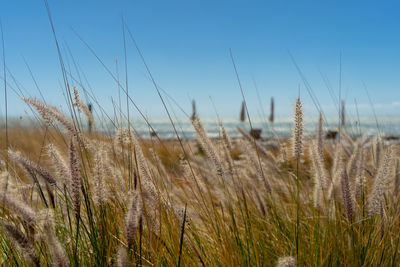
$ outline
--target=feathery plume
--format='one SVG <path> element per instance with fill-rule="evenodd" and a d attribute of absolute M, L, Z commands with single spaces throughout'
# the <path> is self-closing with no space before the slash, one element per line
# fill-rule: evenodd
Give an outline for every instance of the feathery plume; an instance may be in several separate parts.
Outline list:
<path fill-rule="evenodd" d="M 354 195 L 356 199 L 360 198 L 361 196 L 362 191 L 364 190 L 365 184 L 366 183 L 365 178 L 363 174 L 364 170 L 364 153 L 362 148 L 360 148 L 360 155 L 357 164 L 355 174 L 356 180 L 355 178 L 354 191 Z"/>
<path fill-rule="evenodd" d="M 65 252 L 54 231 L 54 219 L 52 216 L 48 216 L 45 221 L 44 224 L 44 229 L 47 242 L 49 250 L 51 255 L 52 261 L 54 266 L 63 267 L 65 267 L 69 266 L 69 262 L 67 256 L 66 258 Z"/>
<path fill-rule="evenodd" d="M 185 179 L 189 178 L 192 174 L 189 164 L 187 160 L 187 158 L 186 160 L 182 154 L 179 157 L 179 163 L 180 169 L 182 173 L 182 175 Z"/>
<path fill-rule="evenodd" d="M 353 146 L 353 151 L 347 163 L 347 173 L 349 178 L 350 184 L 351 182 L 350 186 L 352 190 L 352 196 L 354 196 L 356 200 L 357 199 L 361 192 L 361 187 L 363 183 L 362 178 L 363 177 L 358 177 L 362 174 L 362 171 L 359 169 L 362 168 L 362 164 L 360 167 L 361 162 L 362 150 L 361 144 L 359 142 L 355 142 Z"/>
<path fill-rule="evenodd" d="M 361 145 L 358 143 L 356 143 L 355 147 L 351 156 L 348 162 L 347 167 L 347 171 L 348 175 L 352 181 L 354 177 L 355 178 L 357 173 L 360 159 L 361 155 Z"/>
<path fill-rule="evenodd" d="M 319 162 L 317 158 L 316 152 L 314 148 L 315 146 L 313 143 L 310 149 L 312 165 L 314 170 L 313 181 L 314 179 L 313 195 L 313 199 L 314 207 L 316 208 L 321 206 L 323 199 L 323 193 L 321 179 L 322 174 L 321 173 L 321 166 L 319 166 Z"/>
<path fill-rule="evenodd" d="M 61 155 L 60 153 L 53 144 L 49 144 L 46 148 L 47 153 L 51 161 L 52 165 L 52 166 L 58 177 L 58 178 L 62 179 L 63 183 L 67 188 L 69 191 L 71 182 L 71 176 L 68 165 L 67 164 L 64 159 Z"/>
<path fill-rule="evenodd" d="M 208 137 L 202 125 L 198 116 L 194 116 L 196 117 L 191 121 L 194 128 L 196 132 L 197 138 L 202 148 L 210 159 L 211 159 L 213 163 L 218 175 L 222 178 L 225 176 L 225 171 L 222 164 L 220 159 L 211 141 Z"/>
<path fill-rule="evenodd" d="M 102 153 L 103 155 L 103 150 L 101 147 L 96 153 L 94 159 L 94 168 L 95 175 L 94 173 L 95 187 L 94 191 L 95 195 L 95 200 L 96 204 L 101 205 L 105 202 L 107 198 L 107 194 L 105 186 L 104 176 L 105 174 L 105 170 L 103 158 Z"/>
<path fill-rule="evenodd" d="M 350 220 L 352 220 L 354 214 L 353 201 L 353 197 L 351 196 L 351 192 L 348 177 L 347 172 L 345 168 L 343 168 L 341 177 L 342 193 L 343 201 L 346 211 L 347 218 Z"/>
<path fill-rule="evenodd" d="M 392 156 L 392 148 L 388 146 L 384 157 L 380 164 L 372 189 L 369 199 L 368 209 L 369 215 L 380 214 L 380 210 L 388 182 L 390 181 L 389 176 L 393 161 Z"/>
<path fill-rule="evenodd" d="M 6 208 L 10 211 L 12 211 L 18 215 L 26 222 L 29 224 L 33 224 L 36 222 L 37 216 L 36 212 L 34 211 L 28 206 L 22 202 L 16 199 L 15 197 L 11 196 L 5 192 L 0 191 L 0 201 L 4 208 Z"/>
<path fill-rule="evenodd" d="M 76 149 L 73 140 L 71 140 L 69 148 L 70 169 L 71 181 L 71 199 L 73 208 L 76 218 L 78 218 L 80 213 L 80 196 L 81 186 L 82 180 L 80 170 L 80 165 Z"/>
<path fill-rule="evenodd" d="M 221 121 L 220 124 L 220 132 L 223 140 L 229 152 L 230 151 L 231 151 L 233 146 L 232 145 L 232 141 L 230 136 L 226 130 L 226 128 L 225 128 L 223 123 Z"/>
<path fill-rule="evenodd" d="M 223 139 L 219 141 L 220 144 L 222 157 L 225 158 L 225 167 L 229 172 L 230 175 L 233 175 L 234 171 L 233 172 L 234 167 L 234 163 L 231 156 L 230 151 L 228 147 L 227 142 L 223 142 L 225 141 Z"/>
<path fill-rule="evenodd" d="M 284 257 L 280 257 L 276 265 L 278 267 L 295 267 L 296 265 L 296 259 L 292 256 L 288 256 Z"/>
<path fill-rule="evenodd" d="M 375 165 L 375 168 L 378 169 L 379 163 L 380 165 L 382 150 L 383 152 L 383 145 L 382 140 L 380 136 L 376 136 L 376 137 L 374 140 L 372 148 L 373 148 L 373 157 Z"/>
<path fill-rule="evenodd" d="M 95 126 L 93 115 L 91 111 L 89 109 L 87 105 L 83 103 L 82 99 L 80 98 L 78 90 L 75 87 L 74 89 L 74 101 L 73 105 L 77 107 L 79 112 L 80 112 L 84 113 L 87 118 L 91 124 L 91 125 Z"/>
<path fill-rule="evenodd" d="M 301 98 L 297 98 L 295 106 L 294 118 L 295 124 L 292 135 L 293 153 L 294 158 L 298 159 L 301 157 L 303 148 L 302 140 L 303 130 L 303 116 L 302 105 L 300 99 Z"/>
<path fill-rule="evenodd" d="M 127 145 L 131 143 L 132 142 L 131 131 L 129 128 L 118 128 L 114 137 L 114 141 L 116 144 Z"/>
<path fill-rule="evenodd" d="M 131 139 L 134 146 L 136 157 L 138 168 L 139 173 L 141 180 L 142 187 L 145 187 L 146 191 L 152 192 L 149 194 L 154 197 L 154 201 L 157 197 L 157 191 L 152 180 L 151 176 L 151 172 L 148 165 L 147 161 L 145 157 L 142 149 L 137 138 L 134 134 L 131 134 Z"/>
<path fill-rule="evenodd" d="M 117 260 L 117 266 L 120 267 L 129 267 L 130 265 L 126 248 L 122 246 L 121 245 L 118 249 Z"/>
<path fill-rule="evenodd" d="M 314 168 L 316 172 L 316 176 L 317 176 L 322 189 L 326 189 L 330 186 L 331 182 L 329 179 L 329 176 L 325 166 L 324 158 L 322 153 L 320 153 L 320 149 L 319 144 L 314 141 L 313 141 L 310 148 L 311 152 L 311 158 L 313 162 Z"/>
<path fill-rule="evenodd" d="M 159 225 L 158 220 L 159 216 L 157 214 L 159 211 L 159 206 L 160 202 L 157 190 L 154 184 L 148 164 L 141 147 L 137 138 L 134 134 L 131 134 L 131 139 L 134 146 L 136 156 L 136 160 L 138 168 L 139 177 L 140 185 L 140 191 L 143 202 L 142 203 L 144 206 L 144 214 L 148 220 L 150 224 L 154 229 L 158 229 Z"/>
<path fill-rule="evenodd" d="M 2 222 L 3 228 L 7 231 L 8 235 L 8 236 L 14 244 L 18 245 L 23 252 L 24 252 L 23 255 L 28 257 L 32 262 L 35 266 L 40 266 L 40 261 L 36 251 L 33 244 L 19 229 L 12 225 L 8 223 L 4 222 Z"/>
<path fill-rule="evenodd" d="M 332 200 L 335 194 L 336 189 L 341 180 L 341 172 L 344 167 L 343 164 L 343 150 L 342 146 L 339 142 L 336 147 L 332 168 L 331 167 L 332 172 L 331 173 L 332 181 L 328 190 L 328 200 Z"/>
<path fill-rule="evenodd" d="M 142 213 L 142 206 L 141 202 L 140 195 L 136 192 L 130 201 L 126 219 L 126 238 L 128 246 L 128 251 L 132 248 L 134 241 L 134 237 L 136 232 L 139 228 L 139 223 L 141 219 Z"/>
<path fill-rule="evenodd" d="M 25 170 L 29 172 L 34 172 L 40 175 L 45 181 L 54 186 L 58 185 L 57 184 L 56 179 L 45 169 L 23 156 L 19 153 L 11 150 L 12 149 L 8 149 L 8 154 L 10 158 L 11 159 L 17 163 Z"/>
<path fill-rule="evenodd" d="M 62 113 L 55 107 L 50 105 L 45 104 L 40 101 L 36 98 L 22 98 L 22 100 L 28 104 L 32 105 L 40 114 L 47 123 L 51 124 L 55 118 L 58 122 L 59 122 L 72 134 L 76 134 L 76 131 L 74 126 L 72 122 Z"/>

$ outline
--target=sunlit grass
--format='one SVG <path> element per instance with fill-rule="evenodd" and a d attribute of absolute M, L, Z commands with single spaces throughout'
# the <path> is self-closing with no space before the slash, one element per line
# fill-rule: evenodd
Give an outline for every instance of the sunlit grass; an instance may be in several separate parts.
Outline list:
<path fill-rule="evenodd" d="M 116 134 L 111 136 L 98 133 L 88 134 L 81 130 L 68 133 L 55 120 L 48 124 L 37 121 L 37 127 L 9 127 L 9 148 L 46 170 L 58 181 L 53 187 L 35 166 L 29 166 L 9 157 L 2 150 L 1 182 L 2 192 L 36 214 L 36 221 L 28 223 L 18 209 L 8 205 L 2 205 L 1 259 L 4 264 L 30 265 L 37 256 L 41 265 L 51 264 L 60 265 L 145 265 L 268 266 L 287 263 L 292 264 L 295 259 L 300 266 L 369 266 L 396 265 L 398 261 L 399 221 L 398 193 L 399 177 L 397 145 L 384 145 L 380 139 L 368 140 L 348 140 L 323 142 L 321 163 L 310 155 L 311 141 L 319 137 L 308 136 L 302 140 L 304 148 L 297 159 L 293 156 L 291 140 L 281 139 L 277 148 L 259 152 L 258 142 L 245 139 L 228 140 L 226 134 L 215 140 L 210 139 L 198 128 L 198 140 L 170 141 L 155 138 L 137 141 L 133 131 L 115 129 Z M 73 183 L 69 174 L 61 176 L 47 150 L 47 145 L 52 143 L 69 169 L 71 140 L 77 153 L 81 183 L 79 210 L 74 206 Z M 384 191 L 378 197 L 381 208 L 377 215 L 370 215 L 367 205 L 378 179 L 384 179 Z M 339 169 L 344 170 L 349 174 L 349 187 L 354 213 L 349 218 L 343 198 L 343 187 Z M 325 168 L 329 184 L 316 189 L 315 179 L 320 179 L 317 168 Z M 363 157 L 354 161 L 356 144 L 361 146 Z M 363 179 L 361 194 L 357 195 L 355 189 Z M 390 148 L 392 153 L 388 163 L 383 159 Z M 343 147 L 343 153 L 334 159 L 339 146 Z M 11 228 L 19 233 L 20 239 L 9 233 Z M 321 190 L 322 198 L 315 201 L 316 191 Z M 380 178 L 378 174 L 384 167 L 387 175 Z M 84 121 L 75 119 L 70 122 L 77 126 Z M 333 189 L 332 199 L 327 195 L 331 185 Z M 358 168 L 355 172 L 350 171 L 354 166 Z M 198 151 L 198 141 L 203 149 Z M 338 180 L 333 179 L 339 174 Z"/>

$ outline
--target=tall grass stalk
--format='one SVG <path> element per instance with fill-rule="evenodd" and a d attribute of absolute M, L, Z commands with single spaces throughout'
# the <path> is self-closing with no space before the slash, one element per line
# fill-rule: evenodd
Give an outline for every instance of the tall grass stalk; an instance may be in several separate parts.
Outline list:
<path fill-rule="evenodd" d="M 294 121 L 295 123 L 292 136 L 292 140 L 293 156 L 296 160 L 296 184 L 297 188 L 296 193 L 297 200 L 296 207 L 297 205 L 296 214 L 296 232 L 295 236 L 296 246 L 296 254 L 297 262 L 300 262 L 299 249 L 300 219 L 300 179 L 299 175 L 300 159 L 303 152 L 303 116 L 302 105 L 299 97 L 296 100 L 294 115 Z"/>

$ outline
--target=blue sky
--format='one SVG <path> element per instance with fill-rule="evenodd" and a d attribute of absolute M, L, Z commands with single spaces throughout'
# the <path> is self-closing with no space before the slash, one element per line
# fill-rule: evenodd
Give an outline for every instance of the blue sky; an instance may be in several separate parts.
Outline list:
<path fill-rule="evenodd" d="M 221 116 L 238 116 L 241 96 L 229 55 L 232 48 L 251 114 L 256 116 L 260 110 L 254 83 L 258 86 L 264 108 L 268 111 L 269 99 L 272 95 L 275 99 L 277 116 L 290 114 L 300 85 L 306 111 L 312 114 L 315 110 L 288 52 L 292 54 L 315 92 L 326 113 L 335 114 L 335 108 L 322 76 L 327 78 L 336 94 L 339 87 L 339 58 L 342 53 L 342 91 L 351 112 L 355 98 L 359 104 L 360 113 L 368 115 L 372 113 L 364 89 L 365 84 L 376 107 L 377 113 L 397 115 L 400 105 L 400 34 L 400 5 L 393 1 L 186 1 L 182 0 L 148 1 L 64 1 L 48 0 L 57 34 L 63 51 L 64 60 L 70 65 L 75 74 L 68 48 L 106 111 L 112 112 L 111 97 L 117 101 L 117 85 L 74 33 L 72 29 L 79 33 L 111 70 L 115 72 L 115 59 L 119 60 L 120 80 L 124 84 L 123 49 L 121 22 L 122 14 L 135 36 L 157 83 L 173 97 L 185 109 L 190 112 L 190 99 L 194 98 L 197 102 L 198 110 L 201 116 L 215 116 L 209 96 L 211 96 Z M 39 96 L 23 60 L 26 60 L 48 102 L 55 105 L 64 105 L 60 83 L 62 79 L 57 54 L 43 0 L 0 0 L 0 15 L 3 25 L 7 66 L 18 82 L 31 96 Z M 165 112 L 131 41 L 127 39 L 129 89 L 132 97 L 145 114 L 154 117 L 164 117 Z M 11 90 L 9 96 L 9 114 L 22 116 L 27 108 Z M 5 114 L 3 92 L 0 103 L 1 115 Z M 11 86 L 15 86 L 14 82 L 8 77 Z M 183 115 L 174 107 L 178 115 Z"/>

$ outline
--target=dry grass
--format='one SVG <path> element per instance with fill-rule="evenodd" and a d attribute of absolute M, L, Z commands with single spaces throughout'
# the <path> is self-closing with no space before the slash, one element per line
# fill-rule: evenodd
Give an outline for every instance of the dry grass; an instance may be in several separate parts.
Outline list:
<path fill-rule="evenodd" d="M 383 144 L 373 145 L 371 141 L 351 140 L 343 138 L 341 142 L 325 143 L 312 136 L 303 138 L 299 127 L 294 135 L 297 146 L 292 154 L 292 142 L 283 139 L 277 149 L 268 150 L 249 138 L 231 140 L 224 132 L 218 140 L 209 139 L 202 131 L 200 120 L 195 126 L 203 153 L 198 152 L 196 141 L 184 141 L 182 147 L 178 141 L 140 140 L 128 129 L 119 129 L 118 134 L 110 137 L 82 132 L 76 119 L 68 121 L 53 109 L 48 115 L 53 119 L 51 126 L 46 125 L 30 128 L 9 128 L 9 147 L 42 168 L 16 162 L 2 151 L 3 164 L 0 168 L 1 188 L 1 211 L 0 260 L 7 265 L 71 265 L 168 266 L 172 265 L 195 266 L 293 266 L 297 264 L 302 266 L 395 266 L 399 260 L 399 189 L 400 181 L 398 147 Z M 45 148 L 52 143 L 62 156 L 56 165 Z M 54 186 L 45 179 L 42 169 L 58 181 Z M 67 175 L 56 166 L 67 166 Z M 68 125 L 68 131 L 64 131 L 62 125 Z M 3 132 L 0 141 L 5 142 Z M 45 109 L 40 112 L 46 115 Z"/>

